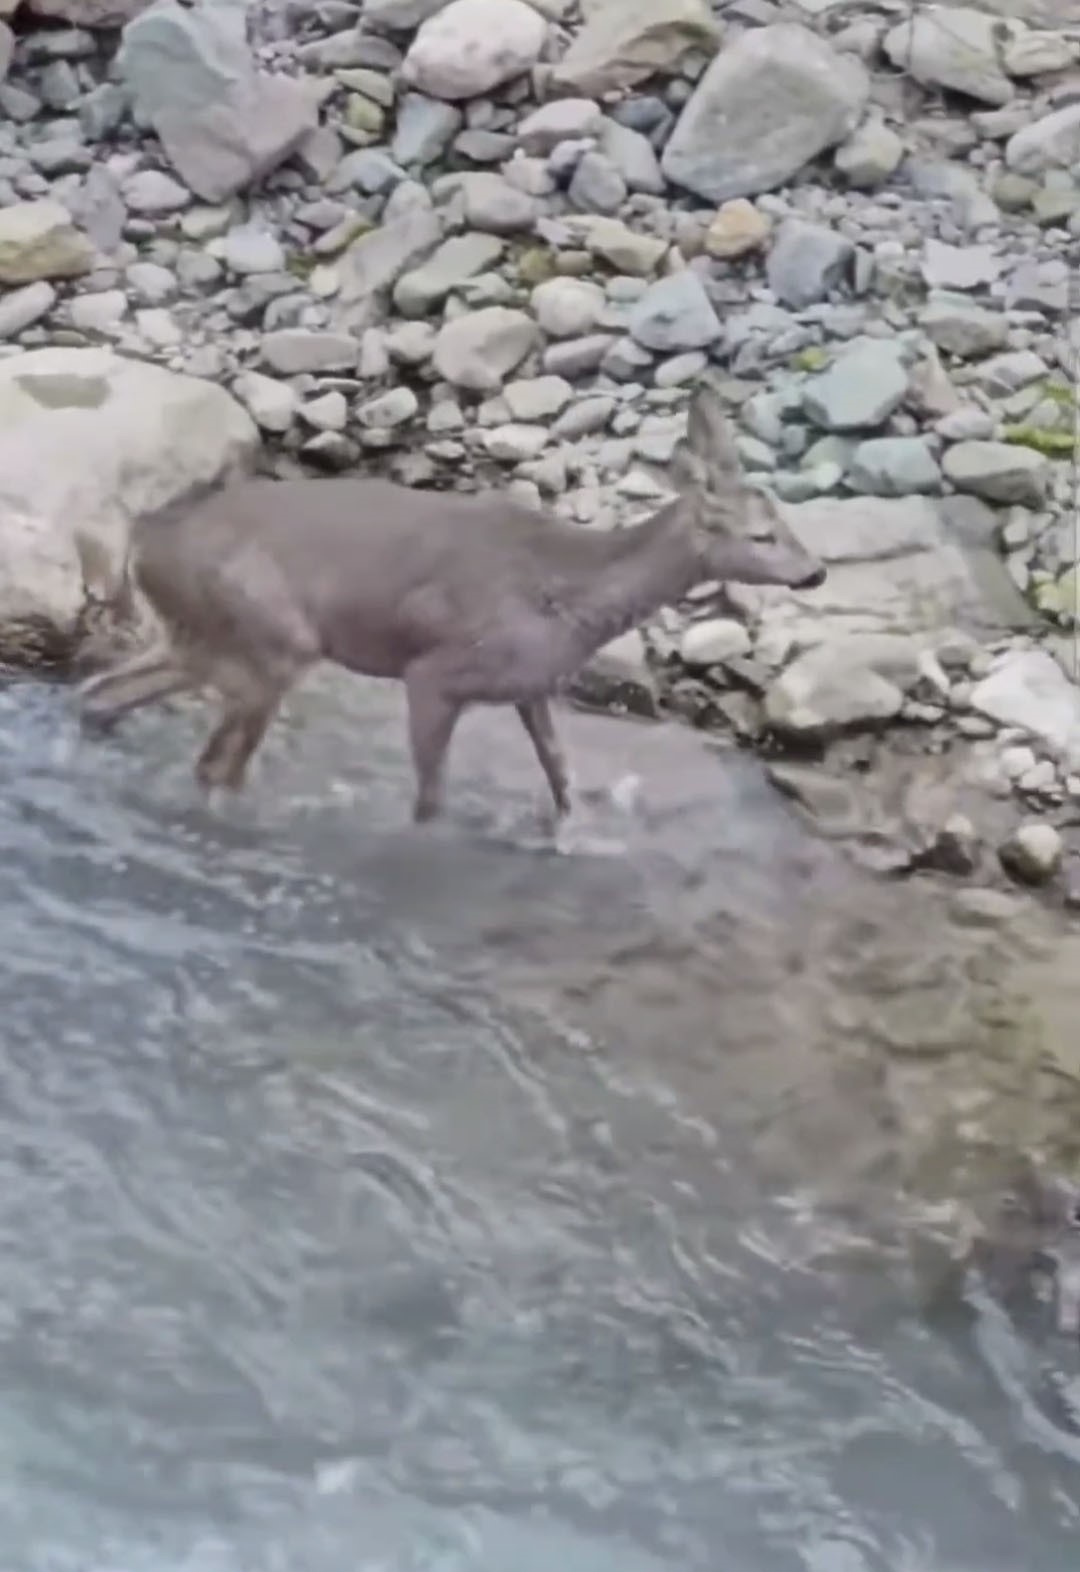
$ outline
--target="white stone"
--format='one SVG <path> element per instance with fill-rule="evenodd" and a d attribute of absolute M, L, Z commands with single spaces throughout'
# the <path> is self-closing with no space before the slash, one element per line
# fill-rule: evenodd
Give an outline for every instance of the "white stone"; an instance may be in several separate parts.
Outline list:
<path fill-rule="evenodd" d="M 80 640 L 81 617 L 89 588 L 99 600 L 115 593 L 128 551 L 131 520 L 182 497 L 199 484 L 210 482 L 254 452 L 258 434 L 246 411 L 221 387 L 101 348 L 80 349 L 49 347 L 0 360 L 0 468 L 4 489 L 0 545 L 5 570 L 0 577 L 0 658 L 31 665 L 47 651 L 73 653 Z"/>
<path fill-rule="evenodd" d="M 260 429 L 272 433 L 282 434 L 290 429 L 297 410 L 298 398 L 293 389 L 284 383 L 255 371 L 246 371 L 233 384 L 233 393 L 244 405 Z"/>
<path fill-rule="evenodd" d="M 269 232 L 252 225 L 246 225 L 232 230 L 222 239 L 222 257 L 226 265 L 234 274 L 245 275 L 280 271 L 284 269 L 286 260 L 284 250 L 279 240 Z"/>
<path fill-rule="evenodd" d="M 459 100 L 481 96 L 531 69 L 538 60 L 548 28 L 544 18 L 524 0 L 452 0 L 449 5 L 421 25 L 403 63 L 401 76 L 409 86 L 438 99 Z"/>
<path fill-rule="evenodd" d="M 679 650 L 681 660 L 689 667 L 705 668 L 747 655 L 751 647 L 750 635 L 742 623 L 730 618 L 713 618 L 690 624 L 682 634 Z"/>

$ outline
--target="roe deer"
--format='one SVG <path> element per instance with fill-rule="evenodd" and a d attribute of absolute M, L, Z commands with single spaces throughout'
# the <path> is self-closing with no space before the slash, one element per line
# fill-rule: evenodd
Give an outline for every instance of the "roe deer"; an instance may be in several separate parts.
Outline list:
<path fill-rule="evenodd" d="M 361 674 L 404 681 L 416 788 L 413 818 L 427 821 L 440 810 L 445 759 L 455 723 L 469 704 L 514 704 L 533 746 L 560 817 L 569 810 L 569 777 L 548 700 L 598 648 L 701 583 L 717 580 L 811 588 L 823 583 L 826 569 L 788 532 L 771 502 L 742 481 L 733 439 L 716 393 L 703 385 L 691 401 L 686 435 L 672 462 L 679 494 L 640 525 L 607 531 L 583 529 L 498 494 L 437 494 L 372 479 L 241 480 L 194 505 L 137 522 L 129 561 L 134 579 L 164 625 L 167 642 L 81 684 L 84 716 L 106 723 L 147 702 L 207 685 L 224 699 L 223 713 L 195 767 L 201 784 L 241 787 L 249 763 L 287 691 L 311 666 L 324 659 Z"/>

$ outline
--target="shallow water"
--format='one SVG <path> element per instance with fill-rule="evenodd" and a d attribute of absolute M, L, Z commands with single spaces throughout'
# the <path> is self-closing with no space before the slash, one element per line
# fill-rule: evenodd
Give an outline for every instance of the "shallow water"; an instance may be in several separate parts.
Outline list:
<path fill-rule="evenodd" d="M 942 1240 L 1022 1146 L 1069 1149 L 1078 1098 L 1067 1079 L 1046 1080 L 1039 1013 L 1017 981 L 1028 939 L 954 920 L 948 888 L 875 883 L 805 831 L 751 762 L 682 731 L 570 715 L 565 725 L 579 779 L 598 793 L 561 856 L 533 832 L 540 784 L 525 741 L 508 715 L 472 716 L 455 743 L 449 820 L 413 830 L 398 693 L 329 679 L 298 696 L 239 802 L 201 804 L 188 774 L 202 715 L 185 708 L 137 718 L 114 740 L 75 742 L 70 695 L 30 685 L 0 693 L 0 1243 L 5 1265 L 0 1303 L 0 1568 L 36 1572 L 717 1572 L 1056 1572 L 1075 1567 L 1080 1518 L 1080 1357 L 1053 1333 L 1027 1281 L 949 1268 Z M 1029 936 L 1043 991 L 1053 958 L 1032 915 Z M 636 804 L 605 803 L 603 787 L 638 774 Z"/>

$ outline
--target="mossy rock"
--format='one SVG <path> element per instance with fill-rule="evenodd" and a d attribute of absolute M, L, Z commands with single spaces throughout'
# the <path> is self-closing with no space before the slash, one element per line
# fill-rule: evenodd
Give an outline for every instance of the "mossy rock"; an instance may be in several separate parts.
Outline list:
<path fill-rule="evenodd" d="M 1072 456 L 1075 448 L 1075 439 L 1072 431 L 1048 430 L 1029 425 L 1013 425 L 1003 429 L 1003 440 L 1010 444 L 1024 446 L 1051 458 L 1060 458 Z"/>
<path fill-rule="evenodd" d="M 810 345 L 799 351 L 791 358 L 790 366 L 793 371 L 820 372 L 830 363 L 830 356 L 822 346 Z"/>
<path fill-rule="evenodd" d="M 522 283 L 531 287 L 553 278 L 558 271 L 555 253 L 547 246 L 532 246 L 523 250 L 516 259 L 515 269 Z"/>

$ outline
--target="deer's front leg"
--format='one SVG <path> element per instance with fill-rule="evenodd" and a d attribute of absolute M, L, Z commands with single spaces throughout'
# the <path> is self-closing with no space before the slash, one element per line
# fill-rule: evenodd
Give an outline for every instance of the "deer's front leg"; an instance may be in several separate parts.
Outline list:
<path fill-rule="evenodd" d="M 569 775 L 566 759 L 556 733 L 549 703 L 545 698 L 516 705 L 517 712 L 531 741 L 550 788 L 557 816 L 563 819 L 570 811 Z"/>
<path fill-rule="evenodd" d="M 410 745 L 417 781 L 417 793 L 412 814 L 416 823 L 430 821 L 441 809 L 445 759 L 454 727 L 463 708 L 460 701 L 448 699 L 441 690 L 434 674 L 421 669 L 408 673 L 406 680 Z"/>

